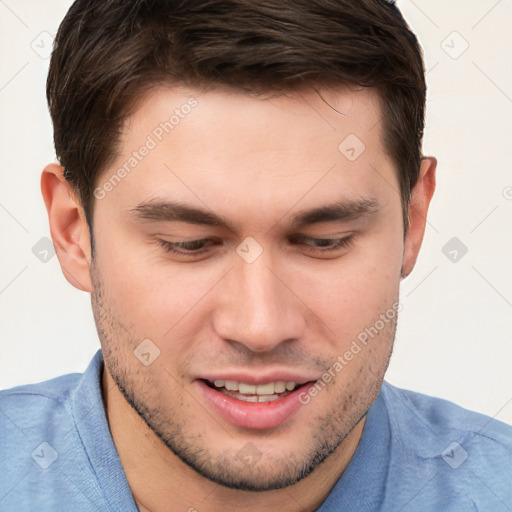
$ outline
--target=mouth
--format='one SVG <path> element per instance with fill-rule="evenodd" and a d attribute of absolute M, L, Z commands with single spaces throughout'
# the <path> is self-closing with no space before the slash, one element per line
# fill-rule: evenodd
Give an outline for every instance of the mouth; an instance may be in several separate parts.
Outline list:
<path fill-rule="evenodd" d="M 230 423 L 243 428 L 258 429 L 274 428 L 286 422 L 299 411 L 302 405 L 298 398 L 300 394 L 313 385 L 315 381 L 309 381 L 301 383 L 293 381 L 274 381 L 261 384 L 253 384 L 230 380 L 216 380 L 200 379 L 196 382 L 207 405 L 215 412 Z"/>

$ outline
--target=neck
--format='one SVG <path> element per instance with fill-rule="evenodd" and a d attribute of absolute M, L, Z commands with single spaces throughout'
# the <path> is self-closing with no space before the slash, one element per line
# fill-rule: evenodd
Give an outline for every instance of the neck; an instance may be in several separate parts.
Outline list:
<path fill-rule="evenodd" d="M 281 512 L 312 511 L 316 510 L 326 498 L 353 457 L 361 436 L 365 417 L 356 425 L 332 454 L 309 475 L 294 485 L 281 489 L 263 492 L 253 492 L 230 489 L 210 481 L 199 474 L 179 459 L 155 434 L 125 400 L 106 369 L 103 375 L 103 395 L 110 430 L 133 496 L 141 512 L 161 512 L 169 510 L 170 502 L 174 510 L 185 510 L 191 512 L 212 512 L 220 510 L 227 512 L 248 512 L 266 510 L 280 510 Z"/>

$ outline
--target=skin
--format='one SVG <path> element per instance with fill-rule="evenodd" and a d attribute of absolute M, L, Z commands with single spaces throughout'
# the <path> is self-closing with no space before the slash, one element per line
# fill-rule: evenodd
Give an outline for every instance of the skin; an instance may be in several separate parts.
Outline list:
<path fill-rule="evenodd" d="M 57 163 L 46 166 L 42 176 L 42 191 L 48 211 L 52 236 L 65 277 L 76 287 L 90 293 L 105 362 L 103 390 L 109 426 L 139 510 L 196 510 L 200 511 L 315 510 L 324 500 L 352 458 L 363 431 L 365 415 L 380 390 L 394 342 L 395 322 L 391 321 L 305 406 L 277 428 L 259 430 L 242 428 L 227 422 L 205 403 L 195 381 L 201 376 L 230 369 L 263 376 L 270 370 L 292 370 L 318 380 L 350 347 L 352 341 L 398 302 L 400 279 L 411 272 L 421 245 L 429 203 L 435 187 L 435 158 L 424 158 L 410 204 L 410 222 L 405 241 L 397 171 L 381 142 L 380 105 L 376 91 L 350 88 L 322 89 L 322 97 L 344 115 L 333 110 L 312 90 L 295 91 L 276 97 L 254 97 L 221 89 L 158 88 L 145 95 L 126 124 L 117 159 L 100 177 L 95 186 L 102 186 L 170 113 L 194 96 L 198 103 L 138 165 L 94 206 L 94 259 L 83 209 Z M 227 220 L 230 226 L 210 226 L 181 221 L 141 218 L 139 205 L 172 201 L 210 212 Z M 370 199 L 372 206 L 366 213 L 297 226 L 292 221 L 305 211 L 340 202 L 355 203 Z M 214 240 L 201 254 L 178 255 L 166 251 L 158 240 L 176 242 L 203 239 Z M 349 161 L 337 147 L 350 134 L 355 134 L 367 147 L 355 161 Z M 253 237 L 264 251 L 253 263 L 246 263 L 235 250 L 246 237 Z M 134 357 L 134 351 L 143 339 L 150 339 L 161 353 L 148 367 Z M 351 237 L 349 244 L 326 252 L 311 239 L 338 239 Z M 250 465 L 236 455 L 248 444 L 261 457 Z"/>

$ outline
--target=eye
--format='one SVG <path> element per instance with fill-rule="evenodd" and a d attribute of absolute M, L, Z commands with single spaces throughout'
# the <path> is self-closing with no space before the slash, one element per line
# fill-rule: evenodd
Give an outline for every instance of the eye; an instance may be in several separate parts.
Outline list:
<path fill-rule="evenodd" d="M 302 246 L 305 250 L 320 253 L 327 253 L 337 251 L 339 251 L 348 247 L 352 244 L 354 236 L 352 233 L 351 235 L 340 238 L 318 238 L 299 235 L 294 236 L 291 240 L 294 244 Z"/>
<path fill-rule="evenodd" d="M 208 251 L 208 248 L 219 243 L 218 241 L 210 239 L 200 239 L 188 241 L 171 242 L 159 238 L 158 243 L 163 247 L 165 251 L 182 256 L 196 256 L 204 253 Z"/>

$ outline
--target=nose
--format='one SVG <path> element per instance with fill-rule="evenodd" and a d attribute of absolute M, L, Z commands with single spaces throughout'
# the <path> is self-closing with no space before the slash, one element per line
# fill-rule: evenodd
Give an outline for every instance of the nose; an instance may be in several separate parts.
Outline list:
<path fill-rule="evenodd" d="M 213 325 L 217 335 L 227 341 L 241 343 L 254 352 L 271 351 L 283 342 L 300 339 L 305 329 L 304 307 L 295 294 L 289 276 L 278 267 L 265 252 L 256 261 L 249 263 L 236 256 L 233 268 L 222 282 L 214 315 Z"/>

